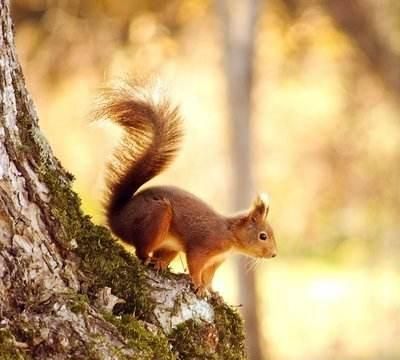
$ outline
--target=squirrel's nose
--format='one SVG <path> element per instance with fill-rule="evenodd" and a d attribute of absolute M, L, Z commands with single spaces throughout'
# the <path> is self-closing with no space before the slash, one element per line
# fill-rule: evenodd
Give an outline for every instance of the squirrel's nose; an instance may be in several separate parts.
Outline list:
<path fill-rule="evenodd" d="M 277 256 L 277 253 L 274 253 L 270 256 L 273 258 Z"/>

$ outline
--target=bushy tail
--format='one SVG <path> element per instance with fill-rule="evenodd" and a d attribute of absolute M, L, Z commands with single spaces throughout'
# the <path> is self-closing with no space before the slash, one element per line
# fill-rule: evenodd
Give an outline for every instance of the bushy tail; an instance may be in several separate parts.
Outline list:
<path fill-rule="evenodd" d="M 172 107 L 166 99 L 156 103 L 145 94 L 143 87 L 133 84 L 126 84 L 117 88 L 110 88 L 103 91 L 94 114 L 96 118 L 106 118 L 121 126 L 125 132 L 121 142 L 108 166 L 108 170 L 106 182 L 107 190 L 105 205 L 106 215 L 109 222 L 129 201 L 133 195 L 141 186 L 166 168 L 173 159 L 180 147 L 182 135 L 182 121 L 176 107 Z"/>

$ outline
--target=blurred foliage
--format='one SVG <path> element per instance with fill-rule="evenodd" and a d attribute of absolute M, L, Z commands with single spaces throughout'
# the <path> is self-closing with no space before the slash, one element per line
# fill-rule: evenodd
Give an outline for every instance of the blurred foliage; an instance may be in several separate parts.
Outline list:
<path fill-rule="evenodd" d="M 268 265 L 270 283 L 267 288 L 268 300 L 263 300 L 269 313 L 277 311 L 267 324 L 272 350 L 277 359 L 323 358 L 376 359 L 397 359 L 400 353 L 395 334 L 400 334 L 392 319 L 400 320 L 400 293 L 394 289 L 398 280 L 400 245 L 400 92 L 395 91 L 399 76 L 400 62 L 396 63 L 400 52 L 400 6 L 397 0 L 333 1 L 328 4 L 321 0 L 268 0 L 263 8 L 256 41 L 254 108 L 252 128 L 254 136 L 253 160 L 257 177 L 255 190 L 267 191 L 272 195 L 271 219 L 278 237 L 280 255 L 287 261 Z M 172 183 L 194 192 L 223 212 L 229 210 L 231 193 L 227 114 L 224 87 L 222 35 L 212 2 L 203 0 L 136 1 L 88 0 L 13 0 L 18 52 L 41 119 L 41 126 L 59 158 L 77 178 L 76 187 L 83 198 L 85 209 L 101 222 L 101 194 L 104 165 L 117 138 L 113 128 L 89 126 L 88 115 L 97 89 L 113 78 L 151 74 L 162 79 L 175 102 L 179 103 L 186 122 L 186 138 L 182 153 L 170 169 L 151 183 Z M 326 305 L 313 314 L 314 303 L 301 293 L 310 281 L 319 281 L 331 273 L 334 282 L 344 285 L 346 297 L 335 297 L 335 306 Z M 303 336 L 312 318 L 332 311 L 332 320 L 312 322 L 312 353 L 308 358 Z M 364 346 L 368 327 L 382 328 L 389 326 L 386 340 L 373 342 L 366 353 Z M 346 10 L 346 3 L 358 12 L 357 4 L 363 4 L 363 11 L 353 24 L 341 24 L 340 11 Z M 220 276 L 230 276 L 228 264 L 216 281 L 222 290 L 232 286 Z M 364 320 L 353 320 L 349 313 L 359 304 L 365 312 Z M 287 313 L 281 297 L 299 301 L 295 310 Z M 290 351 L 278 340 L 287 334 L 290 326 Z M 373 34 L 375 43 L 370 46 L 372 37 L 360 38 L 359 25 L 366 34 Z M 384 313 L 384 319 L 368 316 L 371 311 Z M 348 325 L 345 319 L 355 327 L 341 333 Z M 378 48 L 391 57 L 375 53 Z M 312 259 L 307 265 L 300 258 Z"/>
<path fill-rule="evenodd" d="M 58 79 L 75 68 L 94 67 L 101 68 L 107 66 L 116 52 L 122 51 L 135 57 L 135 50 L 140 52 L 140 47 L 152 41 L 165 41 L 162 49 L 156 49 L 163 52 L 157 56 L 164 56 L 173 50 L 173 38 L 178 36 L 183 26 L 189 22 L 192 16 L 202 12 L 207 6 L 207 1 L 202 2 L 190 1 L 184 2 L 176 0 L 167 1 L 159 0 L 148 1 L 74 0 L 57 1 L 45 0 L 15 0 L 14 4 L 14 17 L 18 31 L 19 41 L 23 50 L 26 61 L 32 61 L 42 64 L 37 69 L 45 72 L 41 75 L 43 80 L 48 80 L 51 85 L 63 79 Z M 166 45 L 169 40 L 170 48 Z"/>

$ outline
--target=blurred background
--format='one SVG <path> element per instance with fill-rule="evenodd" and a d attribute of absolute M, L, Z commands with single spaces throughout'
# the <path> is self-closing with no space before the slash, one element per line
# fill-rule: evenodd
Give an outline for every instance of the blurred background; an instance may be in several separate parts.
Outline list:
<path fill-rule="evenodd" d="M 17 48 L 28 86 L 38 110 L 41 128 L 64 166 L 76 176 L 75 188 L 83 200 L 83 207 L 98 224 L 103 222 L 101 203 L 105 164 L 118 139 L 118 132 L 109 126 L 88 124 L 89 115 L 97 90 L 113 79 L 150 74 L 161 82 L 175 103 L 180 104 L 185 121 L 186 135 L 182 152 L 170 169 L 150 183 L 174 184 L 193 192 L 224 213 L 247 207 L 258 190 L 268 192 L 272 198 L 269 219 L 275 230 L 280 253 L 276 259 L 260 262 L 230 260 L 219 269 L 213 285 L 229 303 L 242 309 L 247 317 L 249 344 L 252 360 L 264 359 L 279 360 L 325 359 L 399 360 L 400 354 L 400 2 L 396 0 L 213 0 L 56 0 L 14 0 L 13 16 L 15 23 Z M 178 258 L 173 266 L 178 273 L 186 268 Z"/>

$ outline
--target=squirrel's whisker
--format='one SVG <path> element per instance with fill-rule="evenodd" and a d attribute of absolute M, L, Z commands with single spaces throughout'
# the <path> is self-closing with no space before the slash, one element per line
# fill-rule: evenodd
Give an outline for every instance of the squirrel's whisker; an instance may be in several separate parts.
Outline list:
<path fill-rule="evenodd" d="M 253 270 L 255 267 L 257 263 L 257 259 L 250 259 L 249 265 L 246 269 L 246 273 L 248 273 L 252 271 L 253 271 Z"/>

